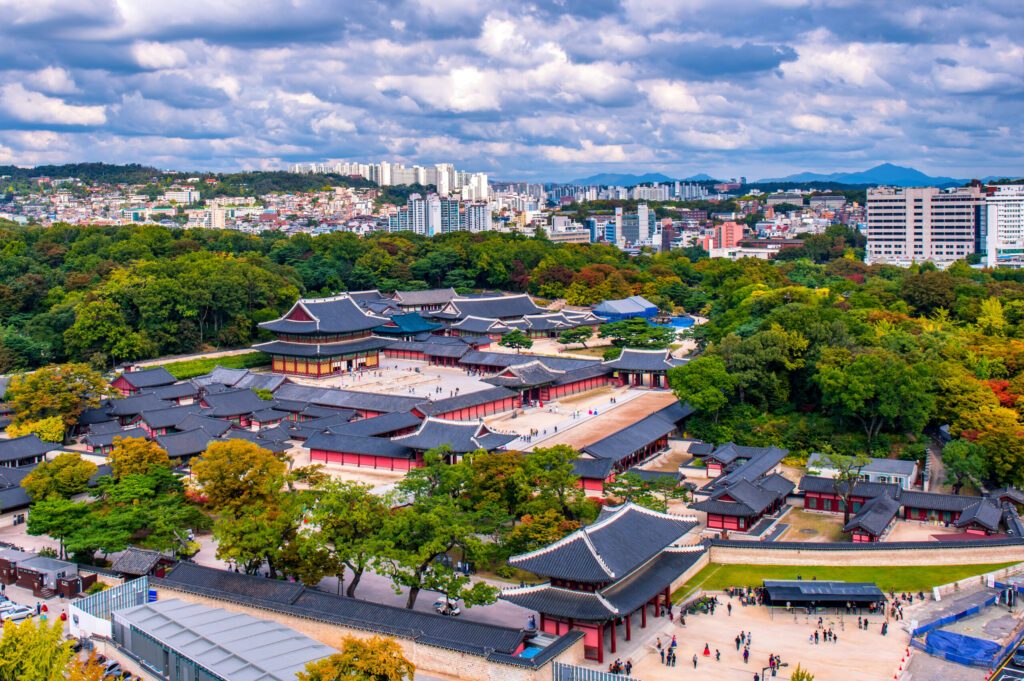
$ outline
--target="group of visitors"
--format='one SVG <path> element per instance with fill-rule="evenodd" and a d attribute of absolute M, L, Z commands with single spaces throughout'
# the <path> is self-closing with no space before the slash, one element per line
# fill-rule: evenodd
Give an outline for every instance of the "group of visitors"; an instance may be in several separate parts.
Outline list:
<path fill-rule="evenodd" d="M 608 673 L 615 675 L 622 675 L 629 676 L 631 673 L 633 665 L 631 659 L 627 659 L 624 663 L 621 659 L 617 659 L 609 665 Z"/>
<path fill-rule="evenodd" d="M 670 642 L 667 646 L 663 646 L 660 636 L 656 641 L 656 648 L 659 652 L 661 663 L 667 666 L 675 667 L 677 658 L 676 653 L 678 643 L 676 635 L 673 635 Z"/>

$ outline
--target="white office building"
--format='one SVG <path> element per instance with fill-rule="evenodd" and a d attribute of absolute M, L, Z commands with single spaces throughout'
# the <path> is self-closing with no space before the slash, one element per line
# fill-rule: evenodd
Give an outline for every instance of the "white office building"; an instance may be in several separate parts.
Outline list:
<path fill-rule="evenodd" d="M 1024 185 L 995 185 L 989 187 L 985 202 L 982 231 L 985 254 L 984 264 L 989 267 L 1003 266 L 1024 267 Z"/>
<path fill-rule="evenodd" d="M 932 262 L 943 267 L 978 251 L 979 230 L 985 195 L 979 186 L 942 190 L 933 187 L 911 188 L 880 187 L 867 190 L 867 240 L 866 259 L 868 263 L 884 263 L 905 266 L 918 262 Z"/>

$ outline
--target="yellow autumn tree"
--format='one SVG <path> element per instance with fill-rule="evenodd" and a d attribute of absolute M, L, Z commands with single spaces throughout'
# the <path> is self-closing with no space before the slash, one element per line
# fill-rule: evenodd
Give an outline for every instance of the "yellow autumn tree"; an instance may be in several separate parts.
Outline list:
<path fill-rule="evenodd" d="M 297 674 L 297 681 L 411 681 L 415 673 L 415 666 L 406 659 L 399 644 L 393 639 L 382 637 L 373 637 L 364 640 L 353 637 L 342 638 L 341 652 L 309 663 L 304 671 Z"/>

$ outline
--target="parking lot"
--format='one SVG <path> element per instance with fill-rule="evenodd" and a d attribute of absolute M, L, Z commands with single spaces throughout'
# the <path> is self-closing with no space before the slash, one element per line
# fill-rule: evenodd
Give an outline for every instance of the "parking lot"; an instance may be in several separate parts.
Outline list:
<path fill-rule="evenodd" d="M 1024 648 L 1018 648 L 991 679 L 994 681 L 1024 681 Z"/>

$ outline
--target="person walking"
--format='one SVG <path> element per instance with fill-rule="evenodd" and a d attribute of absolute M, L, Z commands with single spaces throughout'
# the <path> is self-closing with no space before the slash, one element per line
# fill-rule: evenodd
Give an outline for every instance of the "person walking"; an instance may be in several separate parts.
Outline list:
<path fill-rule="evenodd" d="M 816 630 L 814 633 L 814 641 L 816 645 L 819 644 L 819 632 Z"/>
<path fill-rule="evenodd" d="M 665 662 L 665 651 L 662 647 L 661 649 L 660 644 L 659 645 L 658 649 L 660 654 L 661 662 L 664 666 Z"/>
<path fill-rule="evenodd" d="M 738 651 L 740 650 L 741 638 L 738 634 L 735 638 L 735 642 L 736 650 Z"/>
<path fill-rule="evenodd" d="M 720 650 L 716 648 L 715 654 L 715 658 L 716 662 L 720 662 L 721 655 Z"/>
<path fill-rule="evenodd" d="M 698 664 L 698 656 L 694 653 L 692 660 L 693 668 L 696 669 Z"/>
<path fill-rule="evenodd" d="M 747 664 L 749 660 L 749 648 L 744 648 L 743 654 L 743 658 L 744 664 Z"/>
<path fill-rule="evenodd" d="M 731 602 L 730 601 L 727 605 L 727 612 L 728 616 L 731 616 L 732 606 Z"/>

